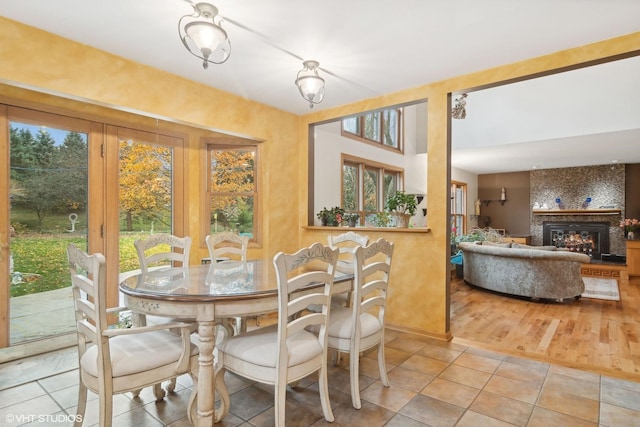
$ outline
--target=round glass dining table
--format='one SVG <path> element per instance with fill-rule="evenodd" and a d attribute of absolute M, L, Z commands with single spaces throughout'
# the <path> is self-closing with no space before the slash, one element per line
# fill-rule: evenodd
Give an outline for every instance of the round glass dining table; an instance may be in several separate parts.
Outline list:
<path fill-rule="evenodd" d="M 218 423 L 214 409 L 215 391 L 212 386 L 214 378 L 213 349 L 214 350 L 216 325 L 230 318 L 258 315 L 278 311 L 278 292 L 274 269 L 272 263 L 259 260 L 244 262 L 226 262 L 184 267 L 156 267 L 144 272 L 138 270 L 121 274 L 119 288 L 123 295 L 124 305 L 137 314 L 169 317 L 196 321 L 198 325 L 198 335 L 199 361 L 197 389 L 195 417 L 192 421 L 197 426 L 213 426 L 214 420 Z M 353 275 L 336 272 L 331 294 L 351 292 Z"/>

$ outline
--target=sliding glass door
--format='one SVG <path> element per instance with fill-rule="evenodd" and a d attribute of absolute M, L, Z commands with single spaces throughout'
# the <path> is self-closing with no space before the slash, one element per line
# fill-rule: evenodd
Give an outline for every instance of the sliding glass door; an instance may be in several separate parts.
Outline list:
<path fill-rule="evenodd" d="M 8 271 L 4 293 L 8 298 L 1 303 L 9 315 L 3 325 L 2 346 L 15 345 L 69 333 L 75 330 L 75 322 L 66 257 L 66 248 L 71 242 L 86 251 L 89 239 L 89 151 L 91 146 L 92 122 L 4 106 L 4 122 L 8 132 L 8 150 L 2 150 L 8 165 L 8 180 L 2 182 L 4 192 L 8 194 L 8 216 L 2 216 L 1 225 L 7 234 L 8 256 L 2 257 L 3 271 Z"/>
<path fill-rule="evenodd" d="M 121 272 L 139 268 L 133 242 L 138 237 L 161 232 L 185 235 L 184 194 L 183 139 L 156 132 L 147 132 L 0 104 L 0 162 L 7 166 L 5 179 L 0 182 L 0 196 L 9 202 L 0 206 L 0 272 L 7 280 L 0 281 L 0 348 L 27 345 L 28 349 L 20 353 L 25 355 L 75 343 L 75 320 L 65 248 L 71 243 L 91 253 L 102 252 L 107 259 L 107 301 L 110 307 L 119 305 L 118 276 Z"/>

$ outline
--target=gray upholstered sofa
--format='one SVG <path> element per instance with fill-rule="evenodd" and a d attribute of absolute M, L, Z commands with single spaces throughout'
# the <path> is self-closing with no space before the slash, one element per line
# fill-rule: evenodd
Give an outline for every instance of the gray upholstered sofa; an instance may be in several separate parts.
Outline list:
<path fill-rule="evenodd" d="M 588 255 L 559 250 L 554 247 L 538 247 L 507 243 L 500 244 L 485 242 L 479 243 L 460 243 L 459 247 L 463 253 L 464 282 L 480 287 L 499 292 L 538 299 L 552 299 L 561 300 L 574 297 L 578 299 L 584 290 L 584 283 L 581 277 L 581 264 L 591 262 Z"/>

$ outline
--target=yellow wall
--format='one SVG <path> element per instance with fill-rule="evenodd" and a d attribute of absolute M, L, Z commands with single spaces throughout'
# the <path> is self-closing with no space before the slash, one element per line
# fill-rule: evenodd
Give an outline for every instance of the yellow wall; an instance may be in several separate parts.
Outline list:
<path fill-rule="evenodd" d="M 408 233 L 388 231 L 367 232 L 370 238 L 385 237 L 396 243 L 387 320 L 390 324 L 442 338 L 449 338 L 448 305 L 449 264 L 448 255 L 449 151 L 448 120 L 449 93 L 478 87 L 634 51 L 640 47 L 640 33 L 459 77 L 300 117 L 177 77 L 5 19 L 0 17 L 0 59 L 0 96 L 13 92 L 12 86 L 26 87 L 42 93 L 31 95 L 30 101 L 74 109 L 73 104 L 44 94 L 50 92 L 94 104 L 138 111 L 150 115 L 157 115 L 208 129 L 225 131 L 265 141 L 261 151 L 263 168 L 259 177 L 262 182 L 264 248 L 255 250 L 253 255 L 269 258 L 278 250 L 290 251 L 313 241 L 325 242 L 328 230 L 299 228 L 306 220 L 308 169 L 307 137 L 309 124 L 377 108 L 428 98 L 428 223 L 431 233 Z M 203 174 L 196 171 L 188 174 L 187 191 L 188 233 L 197 236 Z M 196 134 L 189 134 L 187 162 L 191 165 L 201 165 L 201 148 Z M 291 214 L 291 205 L 298 208 L 298 224 Z M 117 118 L 119 113 L 99 111 Z"/>

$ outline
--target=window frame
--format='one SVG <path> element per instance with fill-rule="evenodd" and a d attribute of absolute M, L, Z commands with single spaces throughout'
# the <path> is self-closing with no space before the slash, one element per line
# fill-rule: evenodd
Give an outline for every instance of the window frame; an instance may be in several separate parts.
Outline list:
<path fill-rule="evenodd" d="M 361 115 L 344 118 L 340 121 L 341 136 L 377 146 L 395 152 L 404 153 L 404 131 L 404 117 L 402 108 L 392 108 L 388 109 L 367 112 Z M 394 111 L 397 117 L 396 128 L 396 138 L 397 146 L 390 145 L 385 143 L 385 128 L 387 120 L 385 120 L 385 112 Z M 369 115 L 377 115 L 379 122 L 377 132 L 379 139 L 373 139 L 365 136 L 366 131 L 365 122 Z M 357 133 L 345 129 L 345 122 L 355 120 L 356 120 Z"/>
<path fill-rule="evenodd" d="M 451 201 L 451 219 L 450 217 L 451 227 L 452 241 L 457 237 L 466 234 L 468 225 L 467 222 L 467 203 L 468 191 L 467 184 L 459 181 L 451 181 L 450 195 Z M 458 224 L 462 224 L 462 227 L 457 227 Z M 460 212 L 458 211 L 457 207 L 460 207 Z"/>
<path fill-rule="evenodd" d="M 261 152 L 259 142 L 246 139 L 240 139 L 236 138 L 237 142 L 228 142 L 229 138 L 222 138 L 222 141 L 215 138 L 208 138 L 204 137 L 203 144 L 205 153 L 204 158 L 204 165 L 203 172 L 205 176 L 204 180 L 202 211 L 201 231 L 203 246 L 205 241 L 206 236 L 211 233 L 211 220 L 212 210 L 211 201 L 214 194 L 211 190 L 211 152 L 214 150 L 224 150 L 229 151 L 240 150 L 245 151 L 249 150 L 254 152 L 253 180 L 254 179 L 253 191 L 236 193 L 230 192 L 224 192 L 224 195 L 231 196 L 235 195 L 241 197 L 253 197 L 253 235 L 249 242 L 250 246 L 262 246 L 262 232 L 261 221 L 262 215 L 260 194 L 261 196 L 260 164 Z"/>
<path fill-rule="evenodd" d="M 399 167 L 344 154 L 341 154 L 341 179 L 340 183 L 341 199 L 341 206 L 345 206 L 344 167 L 347 166 L 357 168 L 358 183 L 357 194 L 357 211 L 350 210 L 346 213 L 357 213 L 360 217 L 360 224 L 364 225 L 367 216 L 376 214 L 385 210 L 385 176 L 391 175 L 395 175 L 395 190 L 402 190 L 404 187 L 404 169 Z M 377 211 L 371 211 L 365 210 L 364 201 L 365 196 L 364 177 L 366 170 L 375 170 L 377 174 L 376 203 Z"/>

